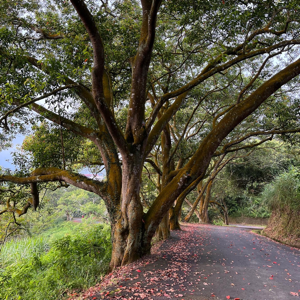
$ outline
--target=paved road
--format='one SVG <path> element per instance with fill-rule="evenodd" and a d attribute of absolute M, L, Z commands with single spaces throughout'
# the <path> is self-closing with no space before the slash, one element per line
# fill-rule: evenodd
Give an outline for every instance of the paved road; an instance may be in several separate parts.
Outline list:
<path fill-rule="evenodd" d="M 163 243 L 153 254 L 138 262 L 125 267 L 108 276 L 101 285 L 85 292 L 80 299 L 192 299 L 204 300 L 208 299 L 277 300 L 299 299 L 300 293 L 300 251 L 272 241 L 266 238 L 252 233 L 247 228 L 222 227 L 207 225 L 183 226 L 184 231 L 178 232 L 172 232 L 171 238 Z"/>

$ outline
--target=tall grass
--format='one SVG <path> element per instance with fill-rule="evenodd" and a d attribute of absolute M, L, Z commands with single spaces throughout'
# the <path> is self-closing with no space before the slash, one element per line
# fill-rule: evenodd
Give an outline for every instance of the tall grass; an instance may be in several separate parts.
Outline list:
<path fill-rule="evenodd" d="M 0 265 L 7 265 L 12 264 L 19 261 L 25 261 L 31 259 L 32 257 L 48 251 L 50 246 L 45 237 L 39 236 L 41 237 L 28 238 L 24 238 L 15 240 L 11 240 L 5 243 L 2 248 L 0 254 Z"/>
<path fill-rule="evenodd" d="M 111 253 L 110 230 L 109 226 L 101 224 L 74 224 L 66 223 L 66 224 L 35 238 L 27 238 L 22 240 L 10 241 L 4 246 L 0 254 L 0 299 L 20 299 L 25 300 L 56 299 L 63 299 L 67 292 L 74 289 L 81 289 L 95 284 L 107 270 Z"/>
<path fill-rule="evenodd" d="M 273 210 L 286 208 L 288 207 L 294 210 L 300 210 L 300 170 L 297 168 L 291 168 L 290 170 L 281 174 L 271 183 L 265 186 L 264 190 L 262 194 L 262 198 L 268 203 L 269 207 Z"/>

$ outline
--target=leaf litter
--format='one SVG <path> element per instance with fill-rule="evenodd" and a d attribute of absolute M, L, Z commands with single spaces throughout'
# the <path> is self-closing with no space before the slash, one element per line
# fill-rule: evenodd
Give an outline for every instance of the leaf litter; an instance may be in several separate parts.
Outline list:
<path fill-rule="evenodd" d="M 300 284 L 299 272 L 295 274 L 296 281 L 289 280 L 293 273 L 287 269 L 282 270 L 286 275 L 284 284 L 291 288 L 289 292 L 282 292 L 279 269 L 281 264 L 290 264 L 291 268 L 296 269 L 299 265 L 300 252 L 293 248 L 288 248 L 295 255 L 293 261 L 282 249 L 282 245 L 273 248 L 268 247 L 269 240 L 263 237 L 257 236 L 244 230 L 240 231 L 234 228 L 222 227 L 218 232 L 212 225 L 185 224 L 182 231 L 172 232 L 171 238 L 165 241 L 157 243 L 153 248 L 151 254 L 136 262 L 120 268 L 105 276 L 102 282 L 76 296 L 71 296 L 69 300 L 89 299 L 90 300 L 109 299 L 132 300 L 145 299 L 150 300 L 171 299 L 249 299 L 249 295 L 259 294 L 258 298 L 250 299 L 264 299 L 266 294 L 273 299 L 271 295 L 285 295 L 283 299 L 289 296 L 299 296 L 300 290 L 296 289 Z M 263 259 L 265 264 L 257 265 L 256 259 Z M 253 247 L 244 244 L 245 240 L 252 243 Z M 253 270 L 252 275 L 249 274 L 249 265 Z M 225 256 L 230 253 L 230 259 Z M 214 229 L 214 236 L 210 233 Z M 235 230 L 234 235 L 230 234 Z"/>

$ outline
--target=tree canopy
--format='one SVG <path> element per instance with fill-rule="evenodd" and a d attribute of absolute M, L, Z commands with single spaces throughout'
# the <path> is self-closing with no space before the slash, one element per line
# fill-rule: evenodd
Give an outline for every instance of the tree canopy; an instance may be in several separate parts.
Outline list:
<path fill-rule="evenodd" d="M 152 238 L 158 226 L 177 198 L 194 189 L 207 172 L 213 157 L 236 151 L 240 148 L 251 147 L 277 134 L 298 132 L 299 98 L 297 92 L 300 70 L 299 47 L 299 0 L 269 1 L 242 0 L 164 1 L 160 0 L 122 1 L 73 0 L 67 1 L 4 1 L 0 3 L 0 121 L 2 141 L 28 129 L 29 124 L 33 124 L 34 136 L 26 139 L 23 149 L 33 153 L 32 159 L 19 157 L 20 169 L 14 174 L 1 174 L 1 203 L 6 206 L 1 213 L 11 212 L 21 215 L 31 207 L 37 208 L 39 204 L 39 192 L 45 183 L 50 182 L 73 185 L 101 196 L 105 201 L 112 228 L 113 250 L 111 268 L 136 260 L 150 250 Z M 161 176 L 157 193 L 148 205 L 143 208 L 141 195 L 142 173 L 148 163 Z M 105 167 L 106 180 L 100 181 L 80 175 L 77 170 L 85 165 Z M 24 197 L 15 198 L 10 186 L 25 186 Z M 253 136 L 261 138 L 256 143 Z"/>

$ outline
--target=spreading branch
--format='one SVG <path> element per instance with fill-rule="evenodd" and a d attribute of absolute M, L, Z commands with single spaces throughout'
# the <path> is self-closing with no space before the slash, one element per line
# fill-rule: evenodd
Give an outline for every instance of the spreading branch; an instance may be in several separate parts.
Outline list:
<path fill-rule="evenodd" d="M 104 89 L 102 81 L 105 74 L 104 67 L 105 60 L 103 42 L 93 17 L 83 0 L 71 0 L 72 4 L 76 10 L 90 38 L 92 44 L 93 50 L 93 63 L 94 63 L 92 75 L 92 91 L 95 102 L 98 109 L 116 145 L 117 145 L 121 152 L 127 153 L 127 145 L 124 138 L 123 134 L 119 128 L 112 112 L 109 105 L 105 100 Z"/>
<path fill-rule="evenodd" d="M 51 92 L 45 94 L 39 97 L 33 99 L 25 103 L 23 103 L 17 106 L 17 107 L 6 112 L 4 116 L 0 118 L 0 123 L 4 121 L 5 123 L 4 125 L 7 130 L 9 129 L 7 125 L 7 118 L 9 115 L 14 113 L 18 111 L 22 108 L 27 107 L 31 104 L 49 97 L 56 94 L 61 91 L 67 89 L 77 87 L 79 86 L 76 84 L 70 84 L 72 85 L 67 85 L 56 89 Z M 17 103 L 18 103 L 22 102 L 19 100 L 14 101 Z"/>
<path fill-rule="evenodd" d="M 162 218 L 167 211 L 167 209 L 187 186 L 205 172 L 209 165 L 211 157 L 212 157 L 224 138 L 249 115 L 254 111 L 270 96 L 282 86 L 300 74 L 300 58 L 272 77 L 264 83 L 243 101 L 239 103 L 226 114 L 221 120 L 202 141 L 197 150 L 189 161 L 165 188 L 161 192 L 151 206 L 147 213 L 146 222 L 146 227 L 151 233 L 158 219 L 153 216 L 159 216 Z"/>
<path fill-rule="evenodd" d="M 102 196 L 102 195 L 107 187 L 107 182 L 100 182 L 96 180 L 91 179 L 79 174 L 57 168 L 52 167 L 50 168 L 41 168 L 37 169 L 31 173 L 28 177 L 20 177 L 9 175 L 0 175 L 0 182 L 10 182 L 21 185 L 27 184 L 31 184 L 45 182 L 64 182 L 85 190 L 89 191 Z"/>
<path fill-rule="evenodd" d="M 232 141 L 224 145 L 222 149 L 214 154 L 219 155 L 222 153 L 228 152 L 228 151 L 232 152 L 230 148 L 230 150 L 228 149 L 235 145 L 236 145 L 248 139 L 249 138 L 256 136 L 267 135 L 274 136 L 272 135 L 279 134 L 296 133 L 300 132 L 300 128 L 298 126 L 297 128 L 281 130 L 282 129 L 276 129 L 264 131 L 259 131 L 251 132 L 243 136 L 238 139 Z M 244 146 L 242 147 L 248 147 L 246 146 L 248 145 Z"/>
<path fill-rule="evenodd" d="M 300 39 L 292 39 L 294 40 L 283 41 L 268 47 L 263 48 L 251 51 L 244 53 L 238 54 L 237 57 L 222 64 L 220 64 L 222 60 L 220 59 L 214 64 L 208 68 L 206 68 L 195 78 L 180 88 L 172 92 L 167 93 L 163 95 L 157 103 L 153 111 L 153 115 L 157 114 L 160 109 L 165 102 L 171 98 L 177 97 L 177 96 L 190 90 L 196 86 L 203 82 L 208 78 L 229 68 L 241 62 L 254 57 L 268 53 L 270 53 L 275 50 L 291 45 L 300 44 Z"/>

